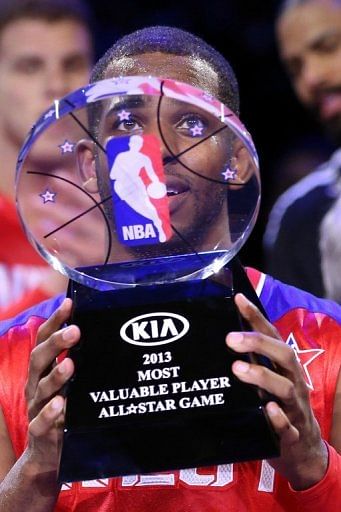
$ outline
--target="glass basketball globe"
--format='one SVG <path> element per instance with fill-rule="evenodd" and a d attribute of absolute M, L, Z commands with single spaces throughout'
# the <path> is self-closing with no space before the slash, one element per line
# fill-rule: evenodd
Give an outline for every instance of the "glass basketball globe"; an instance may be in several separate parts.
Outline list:
<path fill-rule="evenodd" d="M 151 77 L 138 76 L 113 78 L 88 85 L 55 102 L 39 119 L 26 139 L 18 159 L 16 185 L 18 211 L 28 237 L 40 254 L 55 268 L 73 280 L 100 290 L 205 278 L 217 272 L 238 252 L 253 228 L 259 208 L 260 190 L 258 158 L 252 139 L 236 115 L 227 107 L 204 91 L 174 80 Z"/>

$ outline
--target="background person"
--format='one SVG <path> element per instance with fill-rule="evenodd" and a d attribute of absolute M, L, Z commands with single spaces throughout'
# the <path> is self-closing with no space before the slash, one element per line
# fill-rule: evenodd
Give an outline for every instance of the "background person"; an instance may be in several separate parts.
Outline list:
<path fill-rule="evenodd" d="M 340 271 L 341 257 L 341 193 L 338 199 L 325 216 L 322 221 L 320 227 L 320 238 L 319 245 L 321 256 L 321 266 L 322 274 L 326 297 L 335 301 L 341 304 L 341 275 Z"/>
<path fill-rule="evenodd" d="M 88 82 L 90 68 L 93 57 L 92 39 L 89 26 L 88 10 L 82 0 L 11 0 L 0 2 L 0 138 L 1 166 L 0 195 L 0 278 L 1 282 L 0 297 L 0 319 L 6 318 L 39 301 L 47 298 L 65 289 L 66 281 L 61 275 L 48 267 L 28 242 L 19 222 L 14 203 L 14 187 L 15 167 L 19 151 L 30 128 L 40 115 L 52 104 L 54 99 L 59 98 Z"/>
<path fill-rule="evenodd" d="M 277 397 L 281 406 L 271 401 L 266 406 L 270 420 L 280 439 L 282 457 L 266 462 L 250 462 L 216 468 L 200 468 L 154 475 L 153 486 L 144 475 L 80 483 L 60 489 L 56 482 L 62 427 L 64 400 L 59 391 L 72 375 L 74 370 L 72 359 L 66 358 L 56 366 L 50 367 L 60 352 L 76 344 L 81 336 L 77 326 L 62 327 L 71 314 L 71 299 L 56 298 L 1 326 L 0 361 L 0 400 L 3 416 L 0 421 L 0 474 L 3 479 L 0 489 L 0 506 L 3 512 L 18 510 L 41 512 L 68 510 L 80 511 L 151 512 L 161 509 L 165 512 L 185 510 L 235 510 L 246 512 L 270 509 L 274 512 L 333 510 L 341 495 L 341 463 L 340 412 L 341 311 L 338 306 L 272 280 L 256 271 L 249 270 L 249 277 L 276 328 L 242 295 L 237 295 L 236 304 L 241 314 L 252 327 L 253 332 L 228 334 L 227 345 L 240 353 L 252 351 L 267 356 L 276 363 L 278 373 L 241 361 L 233 363 L 232 372 L 241 380 L 261 387 Z M 117 42 L 98 64 L 93 72 L 93 80 L 128 74 L 158 75 L 184 81 L 202 88 L 238 112 L 238 90 L 234 75 L 227 62 L 203 41 L 188 33 L 166 27 L 153 27 L 133 33 Z M 28 365 L 29 371 L 26 389 L 26 403 L 23 395 Z"/>
<path fill-rule="evenodd" d="M 338 149 L 341 142 L 341 0 L 285 0 L 277 22 L 276 29 L 280 54 L 298 98 L 318 119 Z M 267 265 L 270 275 L 320 296 L 325 295 L 321 272 L 321 258 L 319 248 L 319 229 L 321 221 L 338 196 L 341 173 L 341 150 L 337 149 L 328 162 L 324 163 L 313 172 L 285 192 L 276 202 L 270 214 L 264 238 Z"/>

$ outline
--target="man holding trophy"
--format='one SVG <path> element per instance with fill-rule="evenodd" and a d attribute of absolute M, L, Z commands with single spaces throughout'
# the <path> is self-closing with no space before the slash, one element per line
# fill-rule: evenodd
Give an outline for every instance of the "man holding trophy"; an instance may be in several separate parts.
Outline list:
<path fill-rule="evenodd" d="M 338 306 L 277 282 L 251 269 L 247 273 L 232 261 L 254 224 L 259 204 L 258 161 L 251 138 L 238 119 L 238 89 L 234 74 L 225 59 L 200 39 L 179 29 L 153 27 L 133 33 L 118 41 L 96 65 L 90 85 L 58 102 L 36 123 L 19 157 L 17 186 L 19 210 L 31 241 L 53 266 L 70 277 L 69 298 L 58 297 L 1 326 L 0 431 L 0 507 L 4 511 L 182 511 L 333 510 L 341 495 L 340 381 L 341 313 Z M 74 149 L 74 179 L 67 184 L 88 198 L 88 208 L 73 219 L 60 218 L 60 226 L 48 225 L 48 209 L 64 204 L 57 173 L 35 173 L 30 154 L 59 125 L 65 142 Z M 73 221 L 88 224 L 90 245 L 92 220 L 103 219 L 103 247 L 91 261 L 86 254 L 74 264 L 73 247 L 62 245 L 57 235 Z M 86 135 L 75 142 L 67 138 L 68 123 L 76 121 Z M 37 212 L 32 215 L 26 199 L 27 191 L 37 198 Z M 136 154 L 132 163 L 126 156 L 133 148 Z M 144 209 L 137 203 L 144 197 Z"/>

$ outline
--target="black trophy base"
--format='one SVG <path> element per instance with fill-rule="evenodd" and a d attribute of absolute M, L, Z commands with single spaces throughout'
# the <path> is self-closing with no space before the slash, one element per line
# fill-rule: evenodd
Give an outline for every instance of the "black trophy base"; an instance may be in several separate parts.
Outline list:
<path fill-rule="evenodd" d="M 101 292 L 71 282 L 69 294 L 75 302 L 72 322 L 79 325 L 82 333 L 81 343 L 69 352 L 75 363 L 76 372 L 67 389 L 67 404 L 64 436 L 59 475 L 59 482 L 67 482 L 219 464 L 279 456 L 278 441 L 267 419 L 263 407 L 268 398 L 254 386 L 241 383 L 232 373 L 231 365 L 234 360 L 244 358 L 227 349 L 225 342 L 226 333 L 243 329 L 229 288 L 209 279 L 177 284 L 141 287 L 131 290 Z M 264 359 L 261 364 L 270 364 Z"/>
<path fill-rule="evenodd" d="M 120 428 L 114 426 L 107 430 L 80 431 L 66 434 L 65 446 L 59 478 L 61 482 L 66 482 L 95 479 L 133 474 L 140 474 L 186 468 L 199 467 L 268 458 L 279 455 L 277 446 L 262 410 L 240 409 L 238 418 L 227 414 L 212 418 L 208 415 L 197 415 L 186 420 L 171 420 L 167 422 L 157 422 L 153 425 L 128 424 Z"/>

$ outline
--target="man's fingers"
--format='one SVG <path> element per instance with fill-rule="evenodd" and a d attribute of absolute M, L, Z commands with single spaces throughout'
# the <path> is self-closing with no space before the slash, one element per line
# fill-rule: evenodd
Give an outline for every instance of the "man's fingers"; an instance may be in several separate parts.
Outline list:
<path fill-rule="evenodd" d="M 227 335 L 226 340 L 227 345 L 236 352 L 241 353 L 254 353 L 268 357 L 276 366 L 286 371 L 285 373 L 290 375 L 295 380 L 298 371 L 300 372 L 294 350 L 283 342 L 282 340 L 278 340 L 258 332 L 232 332 Z"/>
<path fill-rule="evenodd" d="M 67 321 L 70 316 L 72 308 L 72 299 L 66 298 L 55 312 L 51 316 L 48 320 L 41 325 L 38 330 L 36 342 L 37 345 L 41 343 L 51 336 L 54 332 L 60 329 L 63 324 Z"/>
<path fill-rule="evenodd" d="M 30 420 L 39 413 L 39 412 L 52 397 L 61 390 L 61 389 L 71 377 L 74 371 L 74 366 L 73 361 L 69 358 L 65 358 L 62 362 L 55 366 L 51 372 L 45 377 L 39 381 L 36 391 L 34 401 L 29 409 L 29 414 Z"/>
<path fill-rule="evenodd" d="M 276 402 L 269 402 L 266 406 L 266 410 L 268 414 L 269 419 L 275 431 L 281 440 L 282 444 L 288 447 L 298 442 L 299 440 L 299 432 L 297 428 L 292 425 L 286 415 Z"/>
<path fill-rule="evenodd" d="M 283 376 L 275 373 L 266 367 L 264 366 L 252 364 L 242 361 L 235 361 L 232 365 L 232 372 L 243 382 L 255 385 L 271 394 L 273 394 L 289 407 L 296 401 L 296 394 L 294 382 Z"/>
<path fill-rule="evenodd" d="M 242 294 L 238 293 L 235 297 L 235 303 L 239 311 L 242 316 L 249 324 L 253 330 L 260 332 L 270 337 L 274 338 L 281 339 L 281 338 L 276 328 L 266 319 L 255 305 L 251 302 Z"/>
<path fill-rule="evenodd" d="M 58 355 L 65 350 L 70 348 L 78 342 L 80 337 L 80 330 L 74 324 L 54 333 L 44 342 L 35 347 L 31 354 L 29 369 L 29 377 L 25 391 L 27 400 L 30 401 L 35 395 L 39 380 L 44 376 Z"/>
<path fill-rule="evenodd" d="M 64 404 L 64 399 L 60 396 L 56 396 L 51 400 L 29 424 L 29 433 L 35 437 L 39 437 L 47 435 L 52 429 L 56 428 L 56 423 L 63 412 Z"/>
<path fill-rule="evenodd" d="M 80 339 L 80 331 L 77 325 L 71 325 L 53 333 L 47 340 L 36 347 L 31 353 L 30 370 L 41 375 L 46 369 L 56 358 L 63 351 L 72 347 Z"/>

